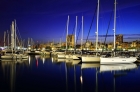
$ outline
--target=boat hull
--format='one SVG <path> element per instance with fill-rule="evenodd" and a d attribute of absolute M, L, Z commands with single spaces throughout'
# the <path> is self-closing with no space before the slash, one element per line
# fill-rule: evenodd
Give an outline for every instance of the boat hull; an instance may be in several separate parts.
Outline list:
<path fill-rule="evenodd" d="M 22 55 L 18 54 L 12 54 L 14 55 L 10 54 L 12 55 L 3 55 L 2 54 L 1 59 L 7 59 L 5 60 L 9 59 L 13 59 L 11 60 L 16 59 L 28 59 L 28 55 L 24 55 L 20 54 Z"/>
<path fill-rule="evenodd" d="M 72 58 L 74 59 L 72 60 L 80 60 L 81 56 L 82 55 L 76 54 L 74 54 Z M 80 58 L 79 59 L 79 57 L 80 57 Z"/>
<path fill-rule="evenodd" d="M 73 55 L 69 54 L 70 55 L 65 55 L 66 59 L 73 59 Z"/>
<path fill-rule="evenodd" d="M 16 57 L 14 57 L 11 55 L 5 55 L 1 56 L 1 59 L 7 59 L 5 60 L 10 59 L 16 59 Z"/>
<path fill-rule="evenodd" d="M 82 58 L 82 62 L 100 62 L 100 57 L 96 56 L 82 56 L 81 60 Z"/>
<path fill-rule="evenodd" d="M 61 59 L 65 59 L 65 57 L 66 59 L 65 54 L 57 54 L 57 58 Z"/>

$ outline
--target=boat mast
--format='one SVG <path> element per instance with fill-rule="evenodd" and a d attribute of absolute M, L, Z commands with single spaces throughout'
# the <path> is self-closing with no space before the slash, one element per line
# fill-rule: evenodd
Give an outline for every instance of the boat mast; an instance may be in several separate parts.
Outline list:
<path fill-rule="evenodd" d="M 81 50 L 84 50 L 83 49 L 82 45 L 83 43 L 83 20 L 84 22 L 83 17 L 82 15 L 82 26 L 81 39 Z M 81 52 L 82 55 L 82 51 Z"/>
<path fill-rule="evenodd" d="M 8 46 L 7 44 L 9 50 L 9 33 L 7 29 L 8 39 Z"/>
<path fill-rule="evenodd" d="M 98 44 L 98 30 L 99 18 L 99 0 L 98 0 L 97 13 L 97 25 L 96 38 L 96 50 L 97 52 Z"/>
<path fill-rule="evenodd" d="M 116 26 L 116 0 L 115 1 L 114 5 L 115 3 L 114 8 L 114 57 L 115 55 L 115 46 L 116 48 L 115 44 L 116 42 L 115 41 L 116 37 L 115 39 Z"/>
<path fill-rule="evenodd" d="M 67 26 L 66 39 L 66 51 L 68 48 L 68 37 L 67 39 L 68 35 L 68 30 L 69 20 L 69 16 L 68 14 Z"/>
<path fill-rule="evenodd" d="M 27 51 L 29 51 L 29 37 L 28 40 Z"/>
<path fill-rule="evenodd" d="M 61 37 L 60 40 L 60 49 L 62 47 L 61 44 Z"/>
<path fill-rule="evenodd" d="M 76 37 L 77 25 L 77 17 L 76 15 L 76 20 L 75 31 L 75 46 L 74 51 L 75 49 L 74 54 L 76 51 L 76 39 L 77 41 Z"/>
<path fill-rule="evenodd" d="M 14 21 L 12 21 L 11 32 L 11 49 L 13 53 L 14 45 Z"/>
<path fill-rule="evenodd" d="M 16 30 L 16 19 L 15 22 L 15 28 L 14 32 L 15 30 L 14 35 L 15 33 L 14 37 L 15 41 L 14 39 L 14 49 L 16 52 L 16 35 L 17 37 Z"/>
<path fill-rule="evenodd" d="M 22 42 L 22 50 L 24 54 L 24 48 L 25 38 Z"/>
<path fill-rule="evenodd" d="M 5 37 L 6 39 L 5 35 L 6 37 L 6 32 L 4 30 L 4 49 L 5 47 Z"/>

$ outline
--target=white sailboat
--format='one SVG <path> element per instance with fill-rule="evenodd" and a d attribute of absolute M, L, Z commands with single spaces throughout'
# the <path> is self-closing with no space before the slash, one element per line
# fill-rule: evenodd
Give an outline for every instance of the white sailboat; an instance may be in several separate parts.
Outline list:
<path fill-rule="evenodd" d="M 1 59 L 16 59 L 16 56 L 13 53 L 14 44 L 13 43 L 14 43 L 14 36 L 15 34 L 14 33 L 15 30 L 14 30 L 14 22 L 13 21 L 11 26 L 11 42 L 12 44 L 11 44 L 11 50 L 6 50 L 4 51 L 5 52 L 4 55 L 1 56 Z M 4 45 L 5 45 L 5 41 L 4 41 Z M 6 36 L 4 35 L 4 36 Z M 5 40 L 5 39 L 4 39 Z"/>
<path fill-rule="evenodd" d="M 65 54 L 61 53 L 63 54 L 57 54 L 57 58 L 60 59 L 65 59 L 65 57 L 66 59 Z"/>
<path fill-rule="evenodd" d="M 20 53 L 16 53 L 16 40 L 17 36 L 16 31 L 16 21 L 12 21 L 11 30 L 11 50 L 5 50 L 5 54 L 1 56 L 1 59 L 5 59 L 9 60 L 13 59 L 11 60 L 22 59 L 28 59 L 28 56 Z"/>
<path fill-rule="evenodd" d="M 95 55 L 82 55 L 82 62 L 100 62 L 100 58 L 97 54 Z M 98 1 L 97 14 L 97 25 L 96 38 L 96 50 L 97 52 L 98 39 L 98 31 L 99 17 L 99 0 Z"/>
<path fill-rule="evenodd" d="M 59 54 L 57 54 L 57 58 L 61 58 L 65 59 L 66 57 L 67 46 L 67 42 L 68 30 L 69 21 L 69 17 L 68 15 L 67 23 L 67 27 L 66 40 L 66 48 L 65 53 Z"/>
<path fill-rule="evenodd" d="M 72 59 L 72 60 L 76 58 L 77 54 L 76 53 L 76 38 L 77 26 L 77 19 L 78 17 L 76 15 L 76 19 L 75 32 L 75 44 L 74 49 L 74 53 L 68 54 L 66 54 L 66 59 Z"/>
<path fill-rule="evenodd" d="M 81 54 L 73 54 L 73 60 L 80 60 L 81 56 L 82 58 L 82 50 L 81 52 Z M 81 51 L 82 49 L 83 39 L 83 20 L 84 22 L 83 17 L 82 15 L 82 26 L 81 39 Z M 76 35 L 75 38 L 76 39 Z M 75 41 L 76 44 L 76 40 Z"/>
<path fill-rule="evenodd" d="M 115 56 L 109 57 L 100 57 L 100 63 L 103 64 L 110 64 L 114 63 L 112 64 L 117 63 L 132 63 L 136 61 L 138 59 L 135 57 L 130 57 L 132 56 L 128 57 L 124 56 L 125 57 L 119 56 L 121 57 L 117 56 L 116 58 L 115 53 L 114 51 L 114 55 Z M 115 39 L 116 25 L 116 0 L 115 0 L 115 4 L 114 2 L 115 6 L 114 15 L 114 49 L 115 51 L 115 42 L 116 44 L 115 40 L 117 39 Z"/>
<path fill-rule="evenodd" d="M 65 51 L 61 50 L 55 50 L 57 51 L 53 51 L 52 50 L 51 55 L 54 56 L 61 54 L 65 54 Z"/>

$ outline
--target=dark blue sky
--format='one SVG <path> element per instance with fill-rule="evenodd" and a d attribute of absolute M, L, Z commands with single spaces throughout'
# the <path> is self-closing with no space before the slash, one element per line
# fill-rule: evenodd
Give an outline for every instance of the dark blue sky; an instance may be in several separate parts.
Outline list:
<path fill-rule="evenodd" d="M 69 26 L 69 34 L 72 34 L 74 28 L 75 22 L 75 17 L 78 16 L 78 30 L 76 31 L 79 31 L 81 23 L 81 18 L 83 14 L 84 18 L 84 38 L 86 39 L 91 23 L 97 3 L 97 0 L 1 0 L 0 3 L 0 35 L 2 39 L 3 37 L 3 32 L 10 29 L 11 22 L 15 19 L 16 19 L 18 28 L 22 38 L 27 39 L 28 37 L 33 38 L 34 41 L 44 41 L 42 42 L 52 41 L 59 42 L 60 37 L 62 37 L 63 41 L 65 41 L 66 29 L 67 16 L 69 15 L 70 19 Z M 117 23 L 116 34 L 125 34 L 125 41 L 139 39 L 140 29 L 140 0 L 117 0 Z M 100 5 L 99 26 L 99 35 L 105 35 L 106 33 L 109 22 L 109 19 L 113 11 L 114 5 L 114 0 L 100 0 Z M 95 15 L 95 19 L 92 25 L 92 28 L 90 34 L 89 39 L 95 39 L 96 23 L 96 17 Z M 113 36 L 113 15 L 112 17 L 111 24 L 109 28 L 109 34 Z M 108 38 L 109 42 L 114 40 L 109 37 Z M 99 39 L 102 43 L 105 40 L 100 40 L 101 38 L 100 36 Z M 128 37 L 128 34 L 137 34 L 135 35 L 129 35 Z"/>

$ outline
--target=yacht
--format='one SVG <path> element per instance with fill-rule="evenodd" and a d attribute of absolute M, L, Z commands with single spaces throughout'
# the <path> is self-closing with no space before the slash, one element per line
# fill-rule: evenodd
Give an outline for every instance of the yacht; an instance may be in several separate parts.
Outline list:
<path fill-rule="evenodd" d="M 126 56 L 116 56 L 115 53 L 116 45 L 115 47 L 116 43 L 115 35 L 116 29 L 116 0 L 115 0 L 115 4 L 114 2 L 115 7 L 114 10 L 115 8 L 114 13 L 114 55 L 112 55 L 109 57 L 100 57 L 100 63 L 103 64 L 108 64 L 121 63 L 132 63 L 136 61 L 137 59 L 137 57 L 133 56 L 128 56 L 130 57 Z"/>
<path fill-rule="evenodd" d="M 99 17 L 99 0 L 98 0 L 97 11 L 97 24 L 96 37 L 96 55 L 88 55 L 82 55 L 81 60 L 82 58 L 82 62 L 100 62 L 100 56 L 97 55 L 98 53 L 97 54 L 98 41 L 98 31 Z"/>

